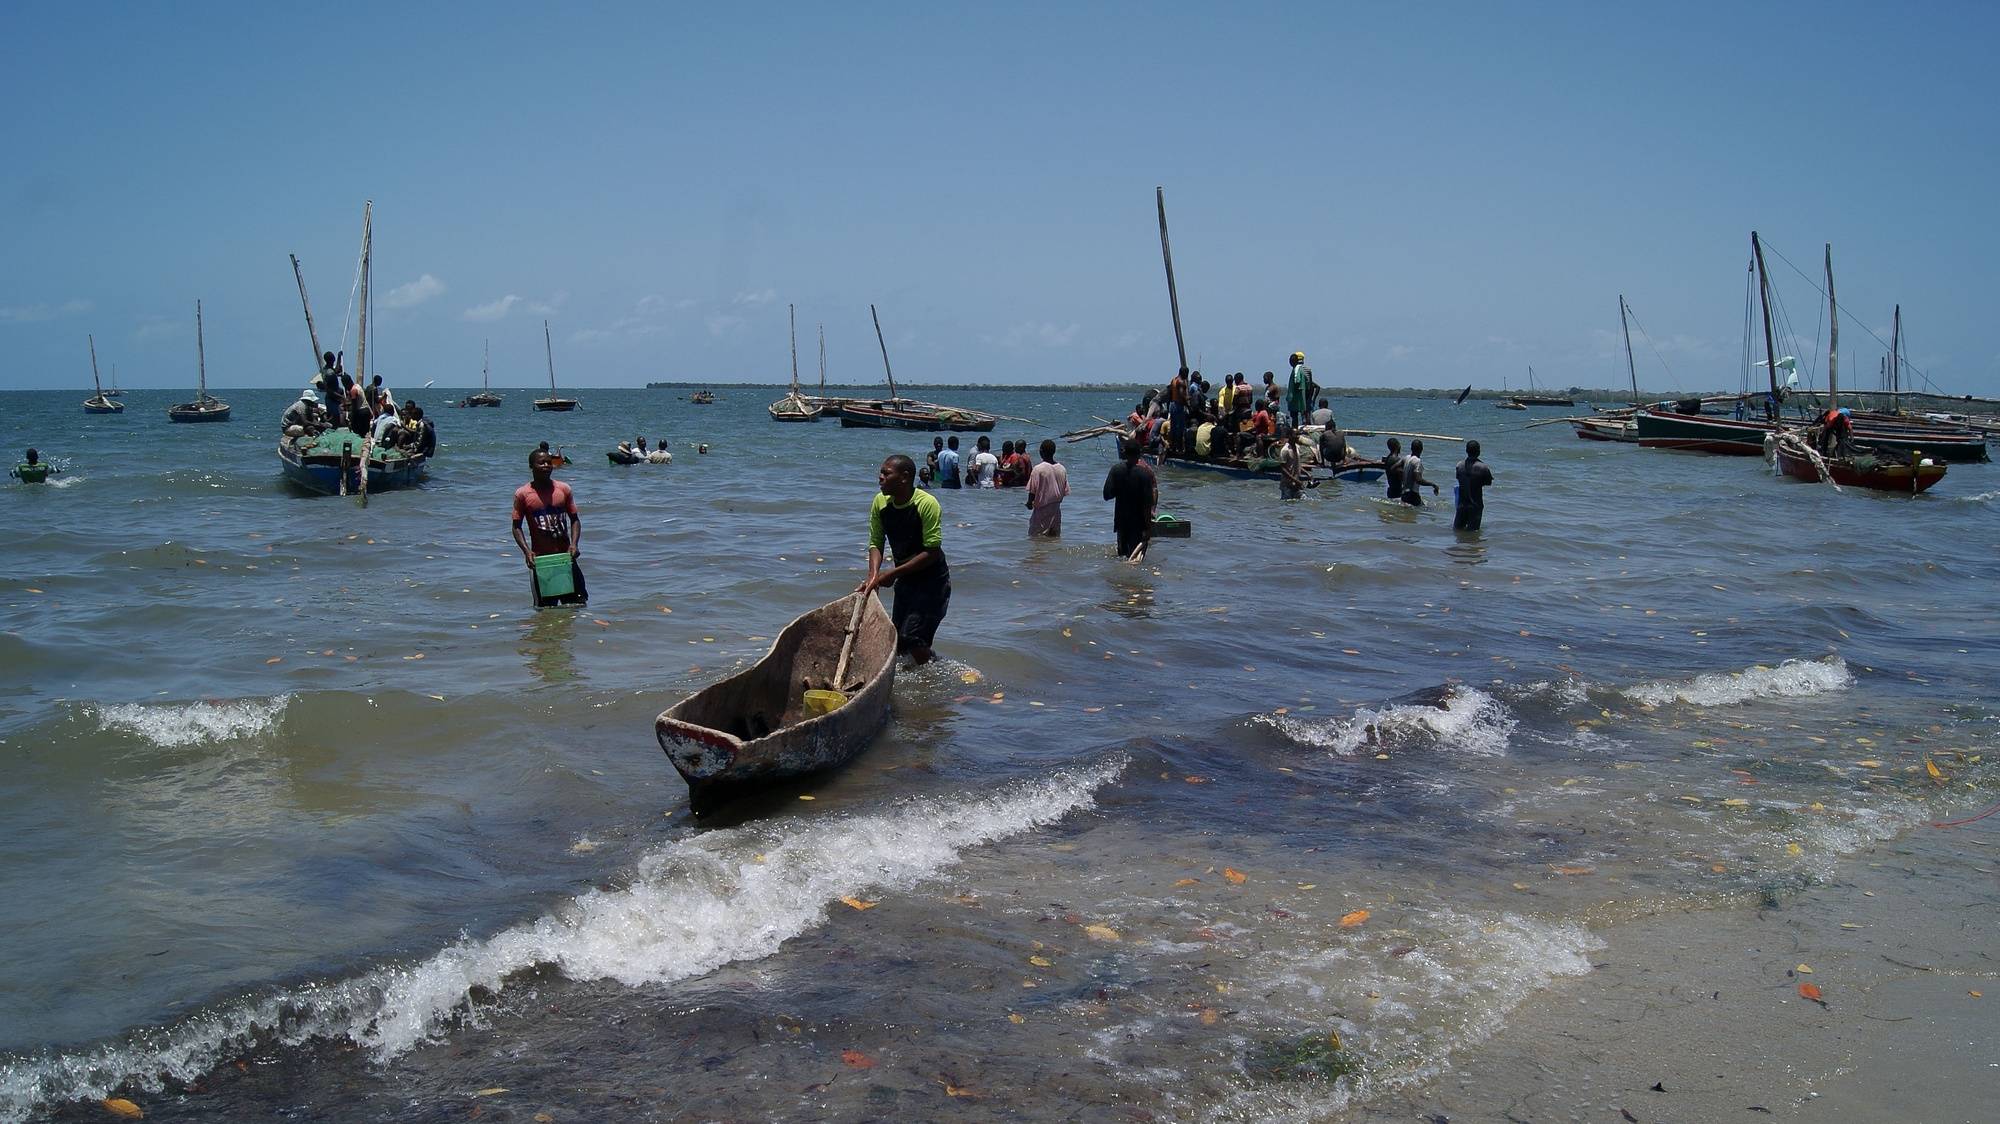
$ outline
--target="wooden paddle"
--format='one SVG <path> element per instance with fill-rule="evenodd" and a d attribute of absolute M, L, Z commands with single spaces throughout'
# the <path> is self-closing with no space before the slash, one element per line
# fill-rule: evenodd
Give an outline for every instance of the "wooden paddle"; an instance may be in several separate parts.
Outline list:
<path fill-rule="evenodd" d="M 855 640 L 858 633 L 858 625 L 867 601 L 873 594 L 856 594 L 854 608 L 847 626 L 841 651 L 837 663 L 832 689 L 845 693 L 846 673 Z"/>

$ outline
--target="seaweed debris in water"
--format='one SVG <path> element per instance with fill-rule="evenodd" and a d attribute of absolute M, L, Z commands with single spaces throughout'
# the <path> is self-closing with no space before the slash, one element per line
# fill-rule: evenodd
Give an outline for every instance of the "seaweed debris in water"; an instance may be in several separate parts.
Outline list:
<path fill-rule="evenodd" d="M 1320 1080 L 1331 1082 L 1359 1076 L 1365 1067 L 1359 1055 L 1344 1046 L 1338 1033 L 1314 1031 L 1300 1036 L 1266 1041 L 1253 1045 L 1246 1054 L 1245 1067 L 1249 1075 L 1256 1078 L 1281 1081 Z"/>

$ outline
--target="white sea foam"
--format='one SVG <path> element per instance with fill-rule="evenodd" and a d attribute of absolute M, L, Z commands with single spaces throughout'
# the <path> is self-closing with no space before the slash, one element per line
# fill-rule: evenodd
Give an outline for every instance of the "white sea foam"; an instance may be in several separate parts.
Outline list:
<path fill-rule="evenodd" d="M 1453 1054 L 1497 1034 L 1514 1008 L 1557 978 L 1590 972 L 1589 954 L 1605 942 L 1580 925 L 1544 921 L 1511 914 L 1467 914 L 1440 909 L 1396 931 L 1337 943 L 1333 947 L 1270 955 L 1270 977 L 1246 982 L 1248 993 L 1282 998 L 1270 1029 L 1282 1033 L 1317 1032 L 1335 1027 L 1367 1067 L 1356 1080 L 1334 1084 L 1259 1081 L 1229 1097 L 1207 1115 L 1228 1120 L 1319 1119 L 1394 1088 L 1432 1079 L 1447 1069 Z M 1414 942 L 1415 950 L 1392 950 L 1391 946 Z"/>
<path fill-rule="evenodd" d="M 1990 491 L 1976 494 L 1953 497 L 1960 502 L 1977 503 L 1982 503 L 2000 500 L 2000 491 Z"/>
<path fill-rule="evenodd" d="M 173 747 L 240 739 L 263 733 L 281 720 L 292 699 L 288 694 L 275 697 L 177 704 L 125 704 L 92 707 L 102 729 L 135 735 L 158 746 Z"/>
<path fill-rule="evenodd" d="M 1658 706 L 1679 702 L 1705 707 L 1735 705 L 1763 697 L 1807 697 L 1844 690 L 1852 686 L 1855 680 L 1841 656 L 1835 655 L 1818 660 L 1788 660 L 1775 667 L 1758 666 L 1740 672 L 1703 674 L 1691 680 L 1654 681 L 1626 688 L 1624 695 L 1642 704 Z"/>
<path fill-rule="evenodd" d="M 1352 716 L 1328 721 L 1310 721 L 1295 715 L 1260 715 L 1255 720 L 1274 727 L 1294 741 L 1348 755 L 1380 749 L 1405 749 L 1428 745 L 1444 751 L 1489 756 L 1503 755 L 1518 721 L 1494 697 L 1474 688 L 1457 686 L 1443 698 L 1444 706 L 1401 704 L 1356 710 Z"/>
<path fill-rule="evenodd" d="M 829 907 L 843 897 L 877 894 L 913 885 L 957 861 L 963 850 L 1031 830 L 1094 804 L 1094 794 L 1126 767 L 1121 758 L 1014 785 L 980 798 L 908 800 L 882 812 L 714 831 L 666 845 L 643 858 L 629 887 L 583 893 L 546 915 L 483 939 L 464 939 L 417 963 L 306 986 L 212 1010 L 170 1026 L 83 1051 L 0 1061 L 0 1121 L 21 1121 L 38 1105 L 106 1096 L 126 1083 L 157 1090 L 165 1077 L 191 1081 L 261 1036 L 294 1046 L 317 1040 L 350 1040 L 384 1063 L 438 1035 L 456 1018 L 472 1014 L 475 993 L 497 994 L 520 971 L 548 965 L 578 980 L 610 979 L 628 985 L 668 983 L 770 955 L 786 941 L 822 923 Z"/>

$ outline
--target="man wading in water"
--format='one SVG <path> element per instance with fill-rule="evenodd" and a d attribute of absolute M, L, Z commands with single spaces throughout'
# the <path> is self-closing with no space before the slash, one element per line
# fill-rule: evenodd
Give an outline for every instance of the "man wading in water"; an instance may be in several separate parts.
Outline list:
<path fill-rule="evenodd" d="M 951 592 L 948 567 L 941 541 L 941 506 L 934 495 L 915 490 L 916 465 L 908 456 L 894 455 L 884 460 L 878 474 L 879 490 L 869 510 L 869 575 L 855 590 L 864 596 L 883 586 L 895 587 L 891 614 L 898 633 L 897 651 L 909 654 L 918 666 L 934 658 L 933 638 L 947 611 Z M 892 552 L 896 564 L 886 572 L 882 570 L 885 542 Z"/>
<path fill-rule="evenodd" d="M 559 604 L 587 604 L 587 590 L 577 560 L 580 555 L 580 521 L 571 491 L 567 484 L 552 480 L 552 455 L 541 448 L 529 455 L 532 480 L 515 491 L 513 502 L 512 534 L 532 574 L 535 569 L 535 556 L 569 553 L 574 592 L 556 597 L 543 598 L 537 582 L 536 597 L 537 607 Z M 523 535 L 524 520 L 529 534 Z"/>

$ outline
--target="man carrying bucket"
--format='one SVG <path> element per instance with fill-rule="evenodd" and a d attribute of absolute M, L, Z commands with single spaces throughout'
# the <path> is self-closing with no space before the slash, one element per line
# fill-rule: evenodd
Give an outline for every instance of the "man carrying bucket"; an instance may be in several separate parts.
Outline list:
<path fill-rule="evenodd" d="M 531 572 L 536 608 L 560 604 L 588 604 L 585 583 L 579 566 L 581 525 L 570 486 L 552 479 L 552 456 L 539 448 L 528 456 L 533 479 L 515 492 L 513 502 L 512 534 Z M 528 524 L 528 536 L 523 535 L 523 520 Z"/>
<path fill-rule="evenodd" d="M 951 592 L 948 567 L 941 541 L 941 506 L 934 495 L 915 490 L 916 465 L 909 456 L 893 455 L 884 461 L 878 473 L 879 490 L 869 510 L 869 575 L 855 590 L 865 597 L 881 586 L 894 586 L 892 617 L 897 630 L 897 651 L 909 654 L 918 666 L 934 658 L 932 643 L 947 610 Z M 885 546 L 892 552 L 896 563 L 885 572 L 882 568 Z"/>

